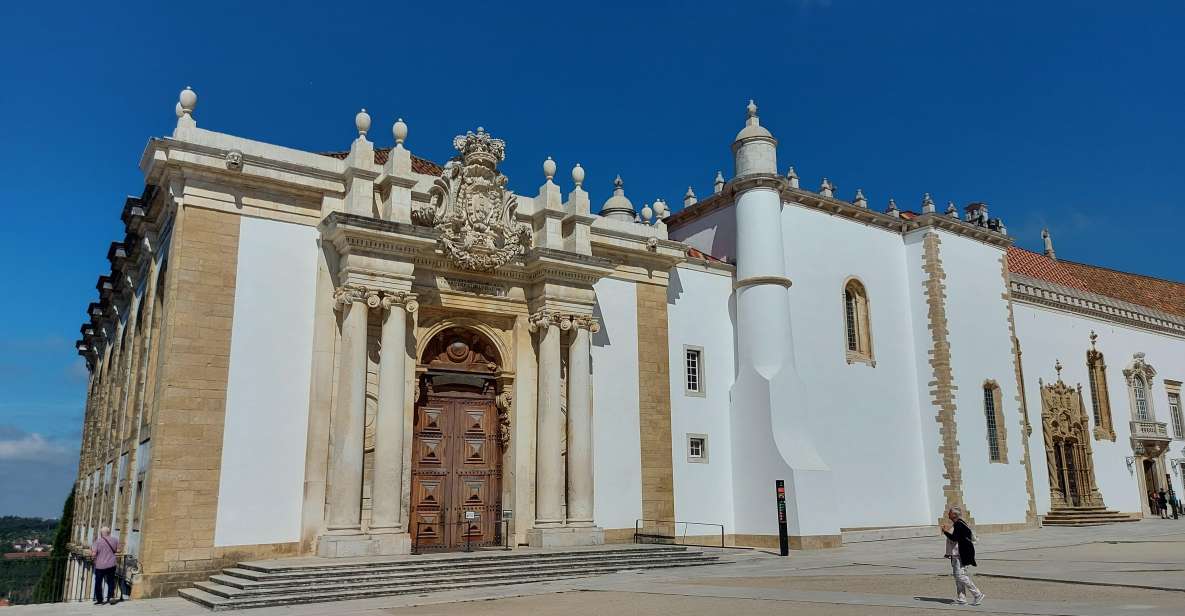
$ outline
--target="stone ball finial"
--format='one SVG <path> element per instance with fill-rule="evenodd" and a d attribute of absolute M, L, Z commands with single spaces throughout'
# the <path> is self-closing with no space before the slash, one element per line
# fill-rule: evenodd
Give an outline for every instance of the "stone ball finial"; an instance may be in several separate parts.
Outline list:
<path fill-rule="evenodd" d="M 179 94 L 179 100 L 178 104 L 183 115 L 188 115 L 192 113 L 196 106 L 197 100 L 197 95 L 190 86 L 186 86 Z"/>
<path fill-rule="evenodd" d="M 180 102 L 175 103 L 175 113 L 177 118 L 181 118 L 185 113 L 182 107 Z"/>
<path fill-rule="evenodd" d="M 663 199 L 660 198 L 655 201 L 653 208 L 656 217 L 659 219 L 665 218 L 669 211 L 668 207 Z"/>
<path fill-rule="evenodd" d="M 405 122 L 399 117 L 392 127 L 392 132 L 397 146 L 402 145 L 406 139 L 408 132 L 408 128 Z"/>
<path fill-rule="evenodd" d="M 549 183 L 554 177 L 557 170 L 556 163 L 549 155 L 543 163 L 543 171 L 546 179 Z"/>
<path fill-rule="evenodd" d="M 371 125 L 371 118 L 364 107 L 355 115 L 355 125 L 360 137 L 364 137 L 367 133 Z"/>
<path fill-rule="evenodd" d="M 572 178 L 576 187 L 580 189 L 585 178 L 585 171 L 579 162 L 577 163 L 572 170 Z"/>
<path fill-rule="evenodd" d="M 654 211 L 649 204 L 645 204 L 641 210 L 641 217 L 643 223 L 647 223 L 652 219 Z"/>
<path fill-rule="evenodd" d="M 753 118 L 757 117 L 757 113 L 758 109 L 753 99 L 750 99 L 748 104 L 746 108 L 747 112 L 747 118 Z"/>

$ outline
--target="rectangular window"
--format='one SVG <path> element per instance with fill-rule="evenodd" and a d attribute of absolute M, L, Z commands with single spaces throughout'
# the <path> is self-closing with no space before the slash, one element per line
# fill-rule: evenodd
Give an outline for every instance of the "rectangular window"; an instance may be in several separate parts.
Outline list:
<path fill-rule="evenodd" d="M 691 463 L 708 463 L 708 437 L 704 434 L 687 434 L 687 460 Z"/>
<path fill-rule="evenodd" d="M 996 410 L 996 388 L 988 386 L 983 388 L 984 394 L 984 402 L 989 450 L 989 455 L 990 461 L 995 462 L 1001 461 Z"/>
<path fill-rule="evenodd" d="M 1180 396 L 1179 393 L 1170 392 L 1168 396 L 1170 413 L 1173 421 L 1173 430 L 1174 438 L 1179 439 L 1185 439 L 1185 423 L 1183 420 Z"/>
<path fill-rule="evenodd" d="M 684 353 L 685 377 L 685 395 L 700 396 L 705 395 L 704 371 L 704 364 L 703 349 L 698 347 L 684 346 Z"/>
<path fill-rule="evenodd" d="M 1092 367 L 1088 366 L 1088 378 L 1092 401 L 1092 407 L 1094 419 L 1096 427 L 1102 425 L 1102 415 L 1099 395 L 1098 376 L 1096 372 Z"/>
<path fill-rule="evenodd" d="M 849 291 L 845 291 L 845 309 L 846 329 L 847 345 L 848 351 L 855 352 L 859 351 L 858 339 L 856 329 L 856 313 L 855 296 Z"/>

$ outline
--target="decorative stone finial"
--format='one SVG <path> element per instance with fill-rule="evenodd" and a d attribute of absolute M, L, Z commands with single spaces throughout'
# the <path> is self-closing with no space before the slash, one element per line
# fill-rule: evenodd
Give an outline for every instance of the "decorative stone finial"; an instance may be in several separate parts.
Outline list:
<path fill-rule="evenodd" d="M 653 209 L 657 220 L 665 219 L 669 212 L 669 208 L 663 199 L 657 198 L 653 206 Z"/>
<path fill-rule="evenodd" d="M 1098 337 L 1097 333 L 1093 330 L 1091 330 L 1089 337 L 1090 342 L 1092 350 L 1095 350 L 1095 345 Z"/>
<path fill-rule="evenodd" d="M 1063 368 L 1059 358 L 1058 360 L 1055 360 L 1055 368 L 1057 375 L 1058 380 L 1061 381 L 1061 372 Z"/>
<path fill-rule="evenodd" d="M 746 108 L 747 110 L 747 120 L 757 121 L 757 114 L 758 108 L 753 99 L 750 100 Z"/>
<path fill-rule="evenodd" d="M 697 201 L 697 197 L 694 192 L 691 186 L 689 186 L 683 200 L 684 206 L 685 208 L 694 205 Z"/>
<path fill-rule="evenodd" d="M 392 131 L 394 139 L 395 139 L 396 147 L 402 147 L 408 133 L 408 127 L 400 117 L 392 126 Z"/>
<path fill-rule="evenodd" d="M 547 182 L 551 182 L 556 172 L 557 167 L 552 157 L 548 156 L 546 160 L 543 163 L 543 171 Z"/>
<path fill-rule="evenodd" d="M 867 200 L 864 194 L 860 188 L 858 188 L 853 202 L 856 205 L 863 208 L 867 208 L 868 204 Z"/>
<path fill-rule="evenodd" d="M 825 177 L 821 181 L 819 192 L 822 196 L 829 197 L 833 197 L 834 190 L 832 189 L 834 188 L 830 181 Z"/>
<path fill-rule="evenodd" d="M 577 163 L 572 170 L 572 178 L 576 188 L 581 188 L 585 177 L 585 171 L 579 163 Z"/>
<path fill-rule="evenodd" d="M 1043 229 L 1041 234 L 1044 244 L 1044 255 L 1055 261 L 1057 260 L 1052 241 L 1051 235 L 1047 229 Z"/>
<path fill-rule="evenodd" d="M 787 177 L 789 182 L 790 187 L 795 188 L 799 188 L 800 184 L 799 181 L 799 177 L 794 167 L 790 166 L 787 173 Z"/>
<path fill-rule="evenodd" d="M 925 192 L 923 198 L 921 208 L 922 206 L 922 213 L 934 213 L 936 209 L 935 204 L 929 192 Z"/>
<path fill-rule="evenodd" d="M 888 204 L 888 208 L 886 212 L 890 215 L 896 217 L 900 217 L 900 213 L 894 199 L 890 197 Z"/>
<path fill-rule="evenodd" d="M 654 211 L 649 204 L 645 204 L 641 210 L 641 214 L 642 222 L 648 225 L 653 216 Z"/>
<path fill-rule="evenodd" d="M 617 175 L 614 181 L 614 188 L 612 196 L 603 204 L 600 215 L 607 218 L 625 221 L 636 220 L 637 214 L 632 203 L 625 195 L 621 176 Z"/>
<path fill-rule="evenodd" d="M 180 92 L 178 105 L 181 113 L 178 117 L 181 115 L 192 115 L 197 103 L 197 95 L 190 86 L 186 86 L 185 89 Z"/>
<path fill-rule="evenodd" d="M 948 204 L 945 213 L 947 215 L 957 219 L 959 218 L 958 209 L 953 201 L 948 201 Z"/>
<path fill-rule="evenodd" d="M 721 193 L 725 184 L 725 180 L 723 175 L 721 171 L 718 171 L 715 178 L 714 183 L 714 193 L 717 194 Z"/>
<path fill-rule="evenodd" d="M 180 102 L 175 103 L 175 113 L 177 118 L 181 118 L 185 113 L 182 106 Z"/>
<path fill-rule="evenodd" d="M 355 116 L 355 124 L 359 133 L 359 137 L 365 137 L 371 125 L 371 117 L 363 107 Z"/>

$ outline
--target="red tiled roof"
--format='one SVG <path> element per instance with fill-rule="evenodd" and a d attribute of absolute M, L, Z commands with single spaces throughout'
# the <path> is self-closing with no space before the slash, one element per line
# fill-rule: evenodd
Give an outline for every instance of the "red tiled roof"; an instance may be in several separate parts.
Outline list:
<path fill-rule="evenodd" d="M 1180 316 L 1185 316 L 1185 283 L 1171 281 L 1063 260 L 1053 260 L 1042 254 L 1012 246 L 1008 248 L 1008 262 L 1010 272 L 1020 274 L 1069 287 L 1098 294 Z"/>
<path fill-rule="evenodd" d="M 442 167 L 431 161 L 412 155 L 411 160 L 413 172 L 425 175 L 436 176 L 440 175 L 443 171 Z M 391 148 L 375 148 L 375 164 L 382 165 L 387 162 Z M 349 151 L 342 151 L 340 152 L 329 152 L 321 153 L 324 155 L 343 160 L 349 155 Z"/>

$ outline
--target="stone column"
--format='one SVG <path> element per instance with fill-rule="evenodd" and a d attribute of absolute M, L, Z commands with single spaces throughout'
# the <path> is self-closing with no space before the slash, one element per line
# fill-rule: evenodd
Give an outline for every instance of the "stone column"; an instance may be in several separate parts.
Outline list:
<path fill-rule="evenodd" d="M 407 366 L 406 338 L 408 314 L 415 311 L 418 305 L 413 294 L 397 292 L 384 294 L 381 304 L 386 313 L 381 335 L 381 350 L 378 379 L 378 402 L 375 425 L 375 438 L 372 519 L 370 526 L 372 534 L 405 532 L 407 524 L 401 518 L 403 485 L 404 436 Z"/>
<path fill-rule="evenodd" d="M 361 534 L 361 513 L 367 355 L 367 322 L 369 307 L 368 302 L 378 303 L 377 295 L 368 296 L 364 289 L 356 287 L 341 287 L 335 294 L 336 304 L 343 312 L 336 406 L 331 428 L 332 442 L 329 461 L 328 512 L 326 528 L 332 534 Z"/>
<path fill-rule="evenodd" d="M 532 317 L 532 329 L 539 333 L 538 374 L 538 403 L 536 459 L 536 527 L 554 527 L 563 525 L 562 505 L 565 471 L 561 454 L 561 444 L 564 427 L 561 400 L 560 329 L 557 317 L 546 311 Z"/>
<path fill-rule="evenodd" d="M 568 393 L 569 397 L 567 413 L 568 447 L 567 455 L 568 471 L 568 487 L 567 510 L 568 524 L 574 526 L 593 526 L 592 413 L 592 390 L 590 344 L 590 334 L 599 330 L 599 322 L 589 317 L 576 317 L 574 321 L 573 335 L 569 350 L 568 373 Z"/>

